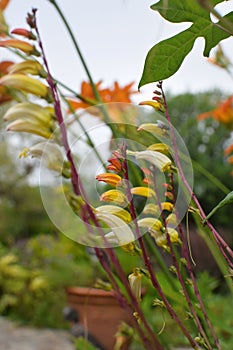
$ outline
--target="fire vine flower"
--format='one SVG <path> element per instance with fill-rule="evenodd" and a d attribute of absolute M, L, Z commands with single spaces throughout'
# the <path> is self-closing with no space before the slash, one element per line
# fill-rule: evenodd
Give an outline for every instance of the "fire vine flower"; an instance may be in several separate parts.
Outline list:
<path fill-rule="evenodd" d="M 102 221 L 108 226 L 109 226 L 112 231 L 107 234 L 104 237 L 109 241 L 107 242 L 122 245 L 126 245 L 134 241 L 135 239 L 134 235 L 131 229 L 130 228 L 123 220 L 116 216 L 112 214 L 105 212 L 97 212 L 96 215 L 97 218 Z"/>
<path fill-rule="evenodd" d="M 34 158 L 42 159 L 44 164 L 48 169 L 52 170 L 61 174 L 66 178 L 70 178 L 70 167 L 69 162 L 65 161 L 62 152 L 60 148 L 56 143 L 48 142 L 41 142 L 29 148 L 26 148 L 20 153 L 19 158 L 23 157 L 28 158 L 26 157 L 30 156 Z"/>
<path fill-rule="evenodd" d="M 109 190 L 103 193 L 100 197 L 101 202 L 102 201 L 109 202 L 117 203 L 116 204 L 124 206 L 128 204 L 128 202 L 127 198 L 124 193 L 119 190 L 115 190 L 117 189 L 113 190 Z"/>
<path fill-rule="evenodd" d="M 131 289 L 135 296 L 138 302 L 142 301 L 141 300 L 141 286 L 142 274 L 138 268 L 135 268 L 133 273 L 128 276 L 128 278 Z"/>
<path fill-rule="evenodd" d="M 103 212 L 112 214 L 118 217 L 128 224 L 129 223 L 132 221 L 132 218 L 130 213 L 126 210 L 121 208 L 121 207 L 114 205 L 104 205 L 96 208 L 94 209 L 98 212 Z"/>
<path fill-rule="evenodd" d="M 44 98 L 50 102 L 51 102 L 51 97 L 50 92 L 47 86 L 40 81 L 23 74 L 8 74 L 0 78 L 0 87 L 4 86 L 10 89 L 11 88 L 36 95 L 36 96 Z"/>
<path fill-rule="evenodd" d="M 167 156 L 160 152 L 147 149 L 148 150 L 142 151 L 134 151 L 136 152 L 131 151 L 127 151 L 127 152 L 129 155 L 133 155 L 137 160 L 146 160 L 148 161 L 155 166 L 162 172 L 169 171 L 171 170 L 172 162 Z"/>
<path fill-rule="evenodd" d="M 155 194 L 154 190 L 148 187 L 145 187 L 141 186 L 139 187 L 135 187 L 131 188 L 131 194 L 137 195 L 145 197 L 150 198 L 154 196 L 155 196 Z"/>
<path fill-rule="evenodd" d="M 30 31 L 26 29 L 22 28 L 16 28 L 10 32 L 12 33 L 10 34 L 14 34 L 17 35 L 22 36 L 30 40 L 36 40 L 36 36 Z"/>
<path fill-rule="evenodd" d="M 54 112 L 53 108 L 49 107 L 43 107 L 37 104 L 26 102 L 24 103 L 19 103 L 15 105 L 8 109 L 3 118 L 3 120 L 11 123 L 7 125 L 7 130 L 10 131 L 26 132 L 38 135 L 48 139 L 53 136 L 53 133 L 56 127 L 56 123 L 54 117 Z"/>
<path fill-rule="evenodd" d="M 96 176 L 96 178 L 98 181 L 102 181 L 110 185 L 115 186 L 121 186 L 122 184 L 122 180 L 121 176 L 117 175 L 118 174 L 108 173 L 104 173 Z"/>
<path fill-rule="evenodd" d="M 47 78 L 47 74 L 44 69 L 40 63 L 34 60 L 25 60 L 19 63 L 13 64 L 9 67 L 9 73 L 12 74 L 26 74 L 37 75 L 43 78 Z"/>
<path fill-rule="evenodd" d="M 8 47 L 17 49 L 27 54 L 28 55 L 40 56 L 40 54 L 35 47 L 35 46 L 25 41 L 24 41 L 17 39 L 6 39 L 0 41 L 0 47 Z"/>

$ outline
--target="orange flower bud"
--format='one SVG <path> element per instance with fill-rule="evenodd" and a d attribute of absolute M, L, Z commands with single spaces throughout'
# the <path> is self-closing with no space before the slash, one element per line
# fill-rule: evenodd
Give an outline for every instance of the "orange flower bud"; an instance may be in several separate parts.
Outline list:
<path fill-rule="evenodd" d="M 36 40 L 36 36 L 30 31 L 26 30 L 28 29 L 21 28 L 17 28 L 13 30 L 12 29 L 11 34 L 13 34 L 25 37 L 26 38 L 32 40 Z"/>

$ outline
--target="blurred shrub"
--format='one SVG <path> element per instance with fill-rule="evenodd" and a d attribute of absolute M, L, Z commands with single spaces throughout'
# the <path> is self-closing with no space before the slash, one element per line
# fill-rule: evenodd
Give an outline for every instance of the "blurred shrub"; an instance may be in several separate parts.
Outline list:
<path fill-rule="evenodd" d="M 221 189 L 209 178 L 204 175 L 205 170 L 216 177 L 220 182 L 230 189 L 232 189 L 232 178 L 230 174 L 231 166 L 225 161 L 223 151 L 226 140 L 229 136 L 227 129 L 216 121 L 210 118 L 200 122 L 197 121 L 197 116 L 202 113 L 217 107 L 218 103 L 226 97 L 223 93 L 217 90 L 206 92 L 194 94 L 188 93 L 175 96 L 168 96 L 168 105 L 170 112 L 172 124 L 178 130 L 186 145 L 193 161 L 194 175 L 194 190 L 207 213 L 211 210 L 218 201 L 225 196 Z M 213 222 L 217 225 L 232 227 L 230 216 L 233 207 L 229 206 L 221 210 L 221 215 L 213 216 Z"/>
<path fill-rule="evenodd" d="M 14 249 L 11 253 L 7 252 L 5 248 L 1 246 L 0 251 L 0 313 L 32 325 L 42 327 L 63 327 L 67 325 L 62 316 L 62 310 L 66 303 L 65 287 L 72 285 L 90 285 L 94 282 L 95 278 L 96 269 L 93 268 L 93 264 L 85 251 L 85 247 L 79 245 L 71 241 L 62 235 L 58 237 L 52 237 L 48 235 L 40 235 L 29 240 L 24 247 Z"/>

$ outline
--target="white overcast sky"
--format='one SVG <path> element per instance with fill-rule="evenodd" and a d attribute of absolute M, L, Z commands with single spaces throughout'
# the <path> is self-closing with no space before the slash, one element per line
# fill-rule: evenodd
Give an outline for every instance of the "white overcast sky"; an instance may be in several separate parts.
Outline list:
<path fill-rule="evenodd" d="M 77 37 L 78 41 L 92 73 L 95 81 L 103 80 L 106 86 L 116 80 L 123 84 L 133 81 L 138 85 L 142 72 L 145 58 L 148 51 L 154 44 L 162 39 L 170 37 L 190 25 L 186 23 L 181 25 L 166 22 L 158 13 L 151 10 L 149 6 L 157 1 L 150 0 L 57 0 Z M 24 27 L 26 14 L 33 6 L 38 9 L 38 21 L 50 65 L 55 76 L 65 83 L 78 90 L 82 80 L 87 80 L 86 75 L 75 52 L 67 33 L 53 7 L 47 0 L 11 0 L 6 12 L 6 18 L 11 27 Z M 204 44 L 204 39 L 198 39 L 192 52 L 184 62 L 180 71 L 164 82 L 165 89 L 174 93 L 204 91 L 216 87 L 218 87 L 232 94 L 233 82 L 227 74 L 217 67 L 210 65 L 202 55 Z M 228 55 L 233 58 L 232 53 L 233 38 L 224 41 L 223 47 Z M 233 0 L 224 3 L 221 13 L 226 13 L 233 9 Z M 149 85 L 141 90 L 144 96 L 150 96 L 155 86 Z M 2 59 L 7 58 L 5 52 L 1 50 Z"/>

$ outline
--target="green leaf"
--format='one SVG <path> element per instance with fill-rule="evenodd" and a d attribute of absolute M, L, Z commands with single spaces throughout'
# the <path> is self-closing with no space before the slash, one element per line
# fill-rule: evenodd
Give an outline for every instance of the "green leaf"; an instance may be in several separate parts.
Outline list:
<path fill-rule="evenodd" d="M 160 0 L 158 3 L 151 6 L 153 10 L 158 11 L 163 18 L 173 23 L 192 22 L 189 28 L 172 37 L 160 42 L 151 48 L 146 58 L 144 69 L 141 80 L 139 84 L 139 88 L 144 85 L 168 78 L 178 70 L 185 58 L 192 49 L 195 42 L 198 37 L 203 37 L 205 40 L 204 56 L 209 56 L 210 50 L 218 44 L 222 40 L 227 38 L 231 35 L 222 29 L 224 26 L 223 20 L 233 21 L 233 12 L 225 16 L 224 19 L 215 24 L 211 21 L 209 12 L 204 9 L 198 4 L 196 0 L 166 0 L 168 1 Z M 221 2 L 221 0 L 212 0 L 213 6 Z"/>
<path fill-rule="evenodd" d="M 233 191 L 231 191 L 231 192 L 227 194 L 227 195 L 223 200 L 219 202 L 217 206 L 215 206 L 212 210 L 206 217 L 202 222 L 204 224 L 218 209 L 228 204 L 229 204 L 233 203 Z"/>

